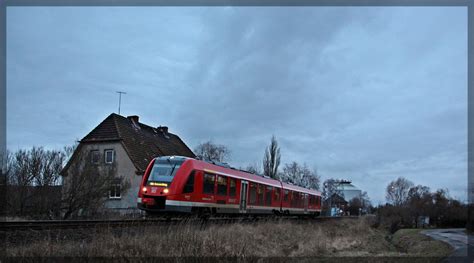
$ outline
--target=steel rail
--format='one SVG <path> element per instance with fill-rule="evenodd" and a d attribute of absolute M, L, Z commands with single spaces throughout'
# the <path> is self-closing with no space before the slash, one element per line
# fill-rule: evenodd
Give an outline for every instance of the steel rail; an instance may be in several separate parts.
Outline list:
<path fill-rule="evenodd" d="M 107 220 L 48 220 L 26 221 L 0 221 L 0 231 L 36 230 L 66 229 L 83 228 L 125 227 L 144 226 L 153 226 L 171 224 L 187 223 L 206 224 L 219 224 L 242 223 L 270 222 L 293 221 L 309 222 L 312 221 L 316 222 L 321 221 L 329 221 L 347 219 L 357 219 L 358 217 L 349 216 L 341 217 L 318 217 L 314 218 L 285 216 L 281 217 L 259 216 L 253 216 L 249 217 L 211 217 L 207 218 L 189 217 L 161 217 L 141 219 L 129 219 Z"/>

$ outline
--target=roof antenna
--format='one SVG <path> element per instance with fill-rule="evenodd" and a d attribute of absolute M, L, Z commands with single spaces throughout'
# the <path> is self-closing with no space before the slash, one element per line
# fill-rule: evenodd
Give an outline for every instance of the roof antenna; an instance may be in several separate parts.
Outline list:
<path fill-rule="evenodd" d="M 118 113 L 120 116 L 121 102 L 121 98 L 122 94 L 128 94 L 125 92 L 121 91 L 117 91 L 115 92 L 119 94 L 119 102 Z"/>

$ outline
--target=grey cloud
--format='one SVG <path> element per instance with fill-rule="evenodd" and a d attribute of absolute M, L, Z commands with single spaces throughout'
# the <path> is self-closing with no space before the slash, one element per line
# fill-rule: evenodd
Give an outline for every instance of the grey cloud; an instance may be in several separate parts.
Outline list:
<path fill-rule="evenodd" d="M 123 114 L 139 114 L 145 124 L 170 126 L 170 131 L 177 133 L 192 147 L 207 139 L 228 145 L 232 152 L 232 164 L 238 166 L 261 161 L 264 149 L 273 133 L 281 143 L 283 163 L 296 160 L 317 168 L 325 177 L 350 178 L 378 201 L 384 201 L 383 190 L 387 183 L 399 175 L 435 188 L 445 185 L 461 196 L 461 186 L 446 178 L 466 178 L 467 112 L 467 14 L 465 8 L 370 8 L 334 7 L 290 8 L 282 7 L 116 8 L 15 8 L 8 9 L 7 62 L 8 86 L 8 144 L 10 148 L 25 147 L 35 144 L 59 146 L 80 138 L 117 107 L 116 89 L 126 91 L 122 106 Z"/>

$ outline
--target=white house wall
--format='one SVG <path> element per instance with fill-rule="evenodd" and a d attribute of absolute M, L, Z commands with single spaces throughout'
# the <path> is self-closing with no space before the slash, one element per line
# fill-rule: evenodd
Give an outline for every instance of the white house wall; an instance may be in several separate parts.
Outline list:
<path fill-rule="evenodd" d="M 138 211 L 136 202 L 138 190 L 142 176 L 136 174 L 136 169 L 129 157 L 123 146 L 120 142 L 113 142 L 109 143 L 99 142 L 101 143 L 87 144 L 82 145 L 82 149 L 86 154 L 93 150 L 98 150 L 100 153 L 100 165 L 105 165 L 105 150 L 114 150 L 114 164 L 116 165 L 117 177 L 125 178 L 130 184 L 130 188 L 125 192 L 121 191 L 121 199 L 108 199 L 105 203 L 105 207 L 122 212 Z"/>

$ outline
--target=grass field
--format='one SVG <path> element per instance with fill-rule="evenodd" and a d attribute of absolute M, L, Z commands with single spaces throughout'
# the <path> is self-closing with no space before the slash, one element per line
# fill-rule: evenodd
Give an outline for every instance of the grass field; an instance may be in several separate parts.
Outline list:
<path fill-rule="evenodd" d="M 9 233 L 6 238 L 6 256 L 26 256 L 30 257 L 59 256 L 112 257 L 230 257 L 246 258 L 253 257 L 382 257 L 432 256 L 443 257 L 448 250 L 436 241 L 431 241 L 415 231 L 399 230 L 391 240 L 385 231 L 371 227 L 365 218 L 355 220 L 346 220 L 322 222 L 267 222 L 248 224 L 236 224 L 214 225 L 203 227 L 189 223 L 168 226 L 136 227 L 117 229 L 99 229 L 65 230 L 18 233 Z M 439 252 L 426 254 L 424 251 L 433 249 Z"/>
<path fill-rule="evenodd" d="M 444 242 L 433 239 L 420 233 L 424 229 L 401 229 L 395 233 L 392 238 L 392 243 L 396 246 L 398 250 L 402 251 L 410 255 L 418 256 L 439 257 L 444 257 L 449 255 L 452 251 L 451 246 Z"/>

